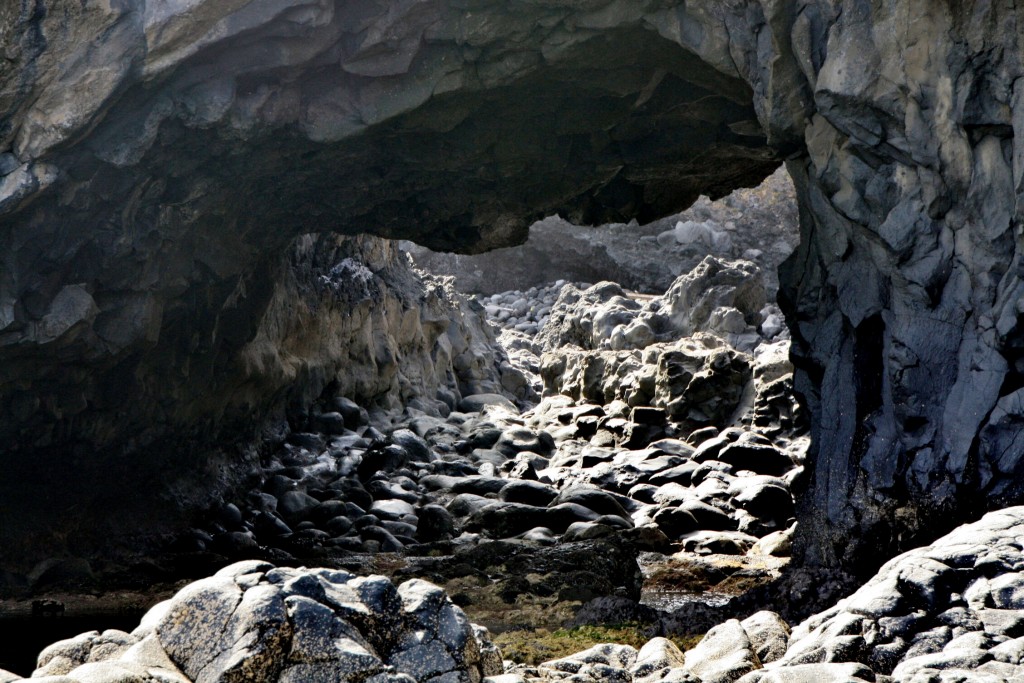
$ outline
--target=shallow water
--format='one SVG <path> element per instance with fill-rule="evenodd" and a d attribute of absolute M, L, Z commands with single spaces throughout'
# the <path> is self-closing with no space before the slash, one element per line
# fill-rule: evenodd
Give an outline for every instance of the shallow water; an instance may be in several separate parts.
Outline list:
<path fill-rule="evenodd" d="M 688 604 L 699 603 L 712 607 L 721 607 L 725 605 L 735 596 L 729 594 L 713 591 L 696 592 L 682 591 L 650 590 L 645 588 L 641 594 L 640 603 L 649 607 L 669 612 L 673 611 Z"/>

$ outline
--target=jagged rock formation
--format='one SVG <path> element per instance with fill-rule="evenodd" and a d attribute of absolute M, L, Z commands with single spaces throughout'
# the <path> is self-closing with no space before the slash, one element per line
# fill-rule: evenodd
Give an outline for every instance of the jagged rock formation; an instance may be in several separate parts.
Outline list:
<path fill-rule="evenodd" d="M 1024 509 L 1017 507 L 990 513 L 974 524 L 962 526 L 929 546 L 912 550 L 886 563 L 875 576 L 851 596 L 794 628 L 785 651 L 765 669 L 740 680 L 744 683 L 792 680 L 799 671 L 809 680 L 834 680 L 826 674 L 847 667 L 846 680 L 875 680 L 891 674 L 893 683 L 933 679 L 982 681 L 1019 680 L 1024 673 L 1024 585 L 1019 538 L 1024 526 Z"/>
<path fill-rule="evenodd" d="M 5 66 L 0 75 L 0 350 L 4 448 L 41 419 L 55 441 L 3 459 L 28 475 L 90 455 L 95 439 L 76 416 L 86 408 L 109 412 L 109 434 L 124 452 L 139 450 L 107 397 L 141 399 L 140 386 L 118 384 L 148 352 L 218 369 L 251 337 L 265 305 L 272 260 L 297 232 L 368 231 L 470 251 L 520 239 L 529 220 L 557 211 L 580 223 L 655 217 L 678 209 L 702 192 L 715 195 L 761 178 L 786 156 L 801 206 L 802 245 L 782 273 L 783 302 L 794 334 L 797 383 L 813 414 L 816 465 L 804 503 L 803 548 L 812 562 L 872 565 L 891 550 L 988 506 L 1021 499 L 1021 421 L 1019 201 L 1022 174 L 1019 11 L 1010 4 L 913 3 L 803 0 L 684 3 L 626 0 L 505 3 L 225 2 L 23 5 L 0 9 Z M 55 367 L 94 376 L 86 391 L 66 393 L 47 383 Z M 204 432 L 188 419 L 173 425 L 177 434 Z M 176 409 L 205 418 L 202 400 Z M 219 404 L 219 378 L 206 396 Z"/>
<path fill-rule="evenodd" d="M 716 334 L 734 346 L 749 350 L 761 341 L 757 331 L 764 317 L 762 310 L 766 304 L 765 290 L 758 265 L 747 261 L 726 261 L 708 256 L 692 270 L 676 279 L 662 296 L 650 297 L 643 303 L 629 297 L 619 285 L 605 281 L 582 291 L 571 285 L 564 287 L 550 313 L 551 319 L 538 334 L 537 342 L 544 351 L 556 351 L 564 346 L 574 345 L 582 348 L 643 349 L 657 342 L 672 341 L 704 332 Z"/>
<path fill-rule="evenodd" d="M 910 683 L 929 681 L 1009 682 L 1024 677 L 1024 578 L 1019 539 L 1024 528 L 1024 508 L 1015 507 L 988 514 L 976 523 L 965 525 L 928 546 L 915 549 L 888 561 L 864 586 L 834 606 L 790 628 L 777 614 L 761 610 L 741 620 L 731 619 L 711 628 L 699 643 L 685 654 L 664 638 L 654 638 L 638 650 L 627 645 L 601 644 L 576 654 L 532 667 L 518 665 L 510 668 L 522 683 L 562 681 L 656 683 Z"/>

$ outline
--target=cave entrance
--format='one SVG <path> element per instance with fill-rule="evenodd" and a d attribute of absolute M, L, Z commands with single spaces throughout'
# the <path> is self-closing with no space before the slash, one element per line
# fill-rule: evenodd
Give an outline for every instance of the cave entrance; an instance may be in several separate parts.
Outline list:
<path fill-rule="evenodd" d="M 640 559 L 645 574 L 641 604 L 671 611 L 695 603 L 715 606 L 777 575 L 786 560 L 794 522 L 792 491 L 803 470 L 809 432 L 793 392 L 786 323 L 777 305 L 778 267 L 800 240 L 795 192 L 785 168 L 780 168 L 755 188 L 740 190 L 715 201 L 703 196 L 685 212 L 642 225 L 636 222 L 583 227 L 554 216 L 534 224 L 524 245 L 471 256 L 436 252 L 410 242 L 402 242 L 418 268 L 434 276 L 452 277 L 456 288 L 474 299 L 491 325 L 506 359 L 526 380 L 504 385 L 511 397 L 519 399 L 525 426 L 552 434 L 556 446 L 552 453 L 514 471 L 554 487 L 596 486 L 615 496 L 630 514 L 629 523 L 668 540 L 661 548 L 652 540 Z M 589 521 L 572 533 L 599 535 L 601 523 Z"/>

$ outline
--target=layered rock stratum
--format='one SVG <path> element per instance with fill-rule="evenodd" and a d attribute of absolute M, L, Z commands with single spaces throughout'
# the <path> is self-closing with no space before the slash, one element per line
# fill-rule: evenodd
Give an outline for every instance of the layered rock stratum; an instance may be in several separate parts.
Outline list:
<path fill-rule="evenodd" d="M 0 7 L 0 256 L 0 431 L 4 452 L 3 534 L 24 539 L 23 517 L 60 507 L 88 520 L 66 497 L 101 483 L 120 496 L 147 476 L 165 496 L 162 468 L 195 469 L 227 461 L 216 479 L 233 480 L 236 460 L 209 457 L 216 439 L 243 441 L 288 392 L 255 383 L 259 409 L 233 414 L 236 374 L 285 275 L 280 256 L 297 235 L 314 232 L 371 233 L 417 240 L 431 247 L 477 251 L 521 240 L 530 221 L 554 213 L 580 223 L 654 218 L 683 208 L 702 192 L 714 196 L 763 178 L 785 157 L 801 207 L 801 245 L 781 272 L 781 302 L 792 331 L 797 386 L 811 412 L 814 440 L 810 488 L 801 500 L 801 545 L 809 562 L 871 569 L 885 555 L 983 509 L 1021 500 L 1021 422 L 1019 202 L 1022 175 L 1019 12 L 1012 4 L 911 3 L 808 0 L 697 2 L 598 0 L 531 3 L 210 1 L 71 3 L 48 0 Z"/>

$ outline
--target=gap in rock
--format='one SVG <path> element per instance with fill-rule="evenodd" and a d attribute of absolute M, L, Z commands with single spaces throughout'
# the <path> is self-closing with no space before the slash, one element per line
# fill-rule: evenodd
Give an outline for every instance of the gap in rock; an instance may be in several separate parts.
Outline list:
<path fill-rule="evenodd" d="M 686 212 L 646 225 L 575 226 L 555 216 L 533 225 L 526 244 L 473 256 L 438 253 L 404 241 L 418 266 L 434 274 L 454 277 L 457 289 L 472 295 L 483 308 L 513 366 L 522 371 L 541 401 L 523 416 L 527 426 L 551 432 L 557 446 L 541 477 L 559 488 L 594 486 L 649 508 L 632 516 L 668 535 L 669 545 L 640 553 L 644 579 L 638 609 L 622 603 L 591 603 L 574 622 L 642 620 L 651 608 L 670 612 L 681 609 L 693 623 L 711 625 L 731 599 L 778 576 L 786 561 L 777 557 L 792 531 L 752 522 L 748 509 L 762 513 L 772 494 L 787 496 L 803 468 L 767 464 L 768 454 L 778 449 L 802 463 L 807 433 L 793 396 L 788 358 L 788 332 L 775 300 L 778 288 L 777 267 L 793 250 L 798 239 L 794 191 L 786 170 L 780 169 L 757 188 L 738 191 L 714 203 L 704 196 Z M 666 425 L 643 434 L 615 432 L 637 422 L 643 411 L 659 415 Z M 734 475 L 769 486 L 754 494 L 712 483 Z M 678 346 L 721 354 L 704 368 Z M 721 274 L 733 259 L 754 263 L 758 270 L 752 278 L 740 268 Z M 735 370 L 733 381 L 717 382 L 710 366 Z M 727 397 L 739 382 L 755 395 Z M 474 619 L 486 624 L 491 616 L 466 607 Z M 504 624 L 488 623 L 497 629 L 518 627 L 503 614 Z M 688 400 L 700 395 L 715 407 Z M 750 369 L 730 354 L 750 359 Z M 744 517 L 738 525 L 729 513 Z"/>

